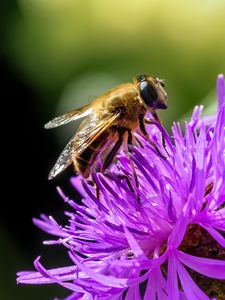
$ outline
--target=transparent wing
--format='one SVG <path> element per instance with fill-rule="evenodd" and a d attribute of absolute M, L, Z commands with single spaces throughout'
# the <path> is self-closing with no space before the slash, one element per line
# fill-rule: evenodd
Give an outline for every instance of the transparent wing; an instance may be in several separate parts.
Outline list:
<path fill-rule="evenodd" d="M 54 178 L 56 176 L 61 172 L 67 168 L 72 162 L 72 153 L 74 141 L 74 136 L 65 147 L 64 149 L 57 160 L 54 166 L 50 172 L 48 178 L 49 180 Z"/>
<path fill-rule="evenodd" d="M 86 148 L 96 139 L 108 128 L 112 125 L 115 120 L 119 117 L 120 113 L 116 113 L 118 114 L 111 115 L 101 120 L 96 121 L 94 120 L 90 120 L 88 119 L 83 122 L 82 126 L 76 136 L 76 137 L 73 150 L 75 155 L 80 153 Z"/>
<path fill-rule="evenodd" d="M 80 153 L 84 150 L 105 130 L 119 117 L 119 113 L 117 114 L 108 116 L 102 120 L 96 120 L 93 118 L 89 118 L 86 120 L 84 120 L 81 127 L 77 133 L 70 141 L 66 146 L 60 155 L 55 165 L 49 174 L 48 179 L 52 179 L 65 169 L 72 163 L 74 158 Z"/>
<path fill-rule="evenodd" d="M 77 119 L 85 117 L 92 113 L 92 109 L 91 104 L 88 104 L 78 109 L 76 109 L 72 111 L 60 116 L 55 118 L 44 125 L 44 128 L 47 129 L 55 128 L 56 127 L 69 123 L 69 122 L 77 120 Z"/>

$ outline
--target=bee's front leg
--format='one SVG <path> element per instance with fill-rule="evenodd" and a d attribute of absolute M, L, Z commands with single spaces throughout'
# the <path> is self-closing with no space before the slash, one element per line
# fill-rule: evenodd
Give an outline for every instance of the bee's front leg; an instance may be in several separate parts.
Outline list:
<path fill-rule="evenodd" d="M 160 151 L 156 144 L 155 144 L 149 136 L 147 132 L 145 127 L 145 123 L 148 124 L 153 124 L 153 120 L 146 118 L 143 117 L 145 116 L 140 116 L 139 123 L 140 129 L 142 133 L 145 137 L 149 143 L 156 151 L 159 155 L 161 157 L 165 160 L 166 158 Z M 163 144 L 163 139 L 162 142 Z M 165 141 L 164 142 L 165 144 Z"/>
<path fill-rule="evenodd" d="M 151 113 L 155 121 L 159 122 L 161 125 L 162 123 L 156 111 L 154 109 Z M 165 139 L 163 135 L 161 135 L 162 140 L 162 144 L 167 154 L 169 155 L 169 154 L 166 147 Z M 151 119 L 145 118 L 144 117 L 144 122 L 147 124 L 153 124 Z"/>

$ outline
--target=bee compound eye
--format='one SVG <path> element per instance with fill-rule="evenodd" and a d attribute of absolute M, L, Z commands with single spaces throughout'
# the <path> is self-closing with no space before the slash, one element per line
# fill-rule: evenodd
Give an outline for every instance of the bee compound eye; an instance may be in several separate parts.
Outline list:
<path fill-rule="evenodd" d="M 147 81 L 144 81 L 140 82 L 140 94 L 142 98 L 146 105 L 154 109 L 157 106 L 157 102 L 158 94 L 154 86 L 148 82 Z"/>

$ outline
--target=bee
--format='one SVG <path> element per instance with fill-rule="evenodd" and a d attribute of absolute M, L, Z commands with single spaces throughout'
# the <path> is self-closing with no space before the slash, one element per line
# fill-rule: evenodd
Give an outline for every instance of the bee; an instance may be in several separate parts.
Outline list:
<path fill-rule="evenodd" d="M 84 178 L 88 178 L 96 164 L 97 158 L 101 157 L 103 161 L 100 171 L 103 172 L 109 167 L 123 143 L 129 144 L 133 144 L 133 132 L 139 128 L 141 132 L 149 141 L 154 148 L 159 152 L 158 147 L 149 139 L 145 126 L 145 121 L 151 124 L 151 119 L 146 119 L 145 116 L 148 111 L 152 114 L 153 118 L 159 122 L 161 122 L 156 112 L 157 109 L 167 109 L 167 95 L 164 89 L 165 84 L 163 80 L 153 76 L 141 75 L 134 79 L 132 83 L 124 83 L 114 88 L 96 99 L 91 103 L 55 118 L 43 126 L 47 129 L 54 128 L 63 125 L 81 118 L 84 118 L 79 127 L 76 133 L 66 146 L 59 157 L 55 165 L 48 175 L 50 180 L 66 169 L 69 165 L 74 164 L 76 173 L 81 174 Z"/>

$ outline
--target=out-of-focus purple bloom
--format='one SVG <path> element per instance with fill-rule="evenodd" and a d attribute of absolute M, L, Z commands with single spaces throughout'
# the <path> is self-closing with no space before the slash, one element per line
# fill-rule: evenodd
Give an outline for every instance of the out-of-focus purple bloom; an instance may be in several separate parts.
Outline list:
<path fill-rule="evenodd" d="M 145 147 L 136 146 L 132 148 L 132 156 L 138 177 L 140 198 L 140 203 L 138 202 L 133 178 L 129 158 L 122 151 L 106 176 L 99 173 L 94 174 L 95 180 L 100 190 L 100 201 L 96 199 L 93 186 L 79 177 L 73 178 L 72 183 L 83 196 L 83 204 L 79 205 L 65 196 L 60 189 L 59 192 L 67 204 L 71 207 L 71 211 L 65 213 L 68 217 L 68 226 L 61 227 L 53 218 L 42 215 L 40 219 L 34 219 L 34 223 L 43 230 L 57 237 L 55 240 L 46 241 L 45 244 L 61 244 L 67 248 L 72 264 L 66 267 L 48 270 L 40 263 L 40 256 L 34 263 L 37 272 L 19 272 L 17 283 L 36 284 L 57 283 L 73 292 L 67 299 L 73 300 L 104 299 L 135 300 L 160 299 L 181 300 L 210 299 L 192 278 L 191 272 L 196 272 L 208 277 L 220 280 L 225 280 L 225 259 L 206 255 L 204 251 L 196 253 L 204 231 L 221 249 L 225 248 L 225 131 L 225 86 L 223 76 L 219 74 L 217 83 L 218 99 L 218 112 L 216 116 L 201 118 L 202 107 L 195 107 L 191 120 L 185 123 L 184 134 L 179 123 L 174 123 L 171 138 L 160 124 L 148 128 L 149 134 L 164 154 L 167 155 L 161 144 L 161 132 L 165 138 L 168 155 L 166 160 L 160 157 L 152 147 L 138 133 L 134 133 Z M 128 179 L 120 179 L 117 173 L 126 175 Z M 190 228 L 199 228 L 191 234 Z M 201 237 L 196 238 L 196 231 Z"/>

